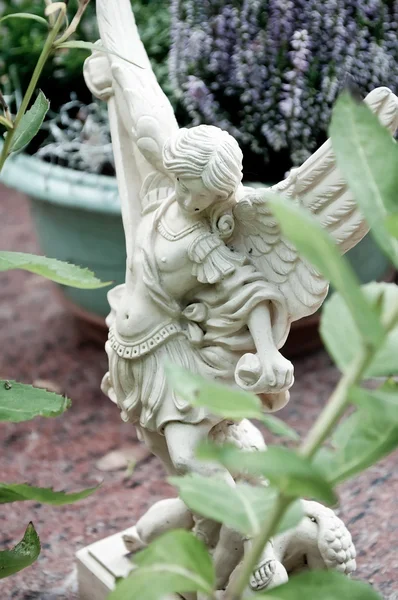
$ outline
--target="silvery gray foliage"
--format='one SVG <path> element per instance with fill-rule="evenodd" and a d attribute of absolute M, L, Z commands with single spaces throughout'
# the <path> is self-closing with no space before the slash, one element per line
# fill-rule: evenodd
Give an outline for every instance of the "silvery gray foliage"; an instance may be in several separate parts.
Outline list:
<path fill-rule="evenodd" d="M 398 0 L 261 0 L 172 0 L 172 46 L 170 70 L 174 85 L 180 90 L 182 100 L 195 124 L 215 124 L 229 131 L 246 149 L 270 159 L 281 152 L 285 159 L 296 165 L 302 163 L 323 139 L 330 120 L 332 106 L 348 74 L 363 94 L 380 85 L 387 85 L 396 91 L 398 87 Z"/>
<path fill-rule="evenodd" d="M 48 130 L 48 138 L 35 155 L 47 161 L 74 169 L 96 173 L 114 173 L 114 162 L 106 104 L 94 102 L 88 105 L 83 104 L 72 95 L 71 100 L 60 108 L 58 113 L 52 115 L 44 123 L 42 128 Z"/>

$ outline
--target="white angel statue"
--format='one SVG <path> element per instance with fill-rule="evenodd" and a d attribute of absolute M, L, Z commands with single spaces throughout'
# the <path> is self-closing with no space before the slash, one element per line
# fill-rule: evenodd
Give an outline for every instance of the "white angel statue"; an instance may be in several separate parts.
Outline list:
<path fill-rule="evenodd" d="M 94 53 L 85 63 L 85 80 L 95 96 L 107 100 L 126 240 L 127 258 L 126 283 L 110 291 L 109 339 L 106 345 L 110 369 L 103 379 L 102 389 L 119 406 L 123 420 L 136 424 L 140 439 L 161 459 L 169 473 L 215 474 L 234 485 L 230 472 L 201 462 L 195 457 L 195 447 L 219 425 L 220 419 L 205 409 L 190 406 L 168 386 L 163 364 L 170 361 L 191 371 L 260 395 L 266 411 L 275 411 L 286 405 L 294 378 L 292 365 L 280 352 L 293 321 L 314 313 L 321 305 L 328 291 L 328 284 L 283 236 L 267 205 L 267 193 L 242 186 L 242 153 L 234 137 L 218 128 L 205 125 L 179 130 L 171 105 L 158 84 L 138 34 L 129 0 L 97 0 L 97 13 L 102 43 L 111 53 Z M 330 142 L 326 142 L 312 157 L 273 188 L 309 210 L 332 235 L 342 252 L 349 250 L 367 233 L 367 227 L 348 188 L 338 171 Z M 365 100 L 393 133 L 398 124 L 398 100 L 387 88 L 373 91 Z M 196 518 L 196 532 L 211 545 L 215 527 L 209 520 Z"/>

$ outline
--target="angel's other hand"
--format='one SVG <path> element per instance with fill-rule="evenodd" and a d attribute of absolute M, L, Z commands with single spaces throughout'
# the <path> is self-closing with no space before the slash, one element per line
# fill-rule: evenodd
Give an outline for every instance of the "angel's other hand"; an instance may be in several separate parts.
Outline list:
<path fill-rule="evenodd" d="M 262 362 L 257 354 L 245 354 L 238 362 L 235 372 L 235 382 L 243 389 L 256 393 L 276 393 L 286 391 L 293 385 L 294 379 L 294 369 L 292 363 L 281 355 L 278 351 L 268 353 L 265 360 Z"/>

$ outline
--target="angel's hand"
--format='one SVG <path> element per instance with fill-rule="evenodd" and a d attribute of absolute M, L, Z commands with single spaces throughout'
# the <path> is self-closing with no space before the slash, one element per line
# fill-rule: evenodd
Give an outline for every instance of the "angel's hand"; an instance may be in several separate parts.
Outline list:
<path fill-rule="evenodd" d="M 292 363 L 285 358 L 276 350 L 267 354 L 266 360 L 260 361 L 258 354 L 245 354 L 239 361 L 235 370 L 235 382 L 243 389 L 257 394 L 266 393 L 276 393 L 286 391 L 293 385 L 294 379 L 294 369 Z"/>
<path fill-rule="evenodd" d="M 104 101 L 108 101 L 113 94 L 112 80 L 112 76 L 110 64 L 107 55 L 102 52 L 94 51 L 91 56 L 87 58 L 84 64 L 84 76 L 86 84 L 93 95 Z"/>

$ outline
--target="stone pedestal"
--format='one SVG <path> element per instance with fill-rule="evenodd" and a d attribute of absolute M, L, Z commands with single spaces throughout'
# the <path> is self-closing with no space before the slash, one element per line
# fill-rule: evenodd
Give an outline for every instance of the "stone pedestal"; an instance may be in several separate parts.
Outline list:
<path fill-rule="evenodd" d="M 105 600 L 109 594 L 114 588 L 117 579 L 126 577 L 134 567 L 132 560 L 132 555 L 128 553 L 123 541 L 124 534 L 131 534 L 134 528 L 130 528 L 87 546 L 76 553 L 76 557 L 78 573 L 79 595 L 79 600 Z M 164 600 L 181 600 L 179 596 L 173 596 L 169 595 L 164 597 Z"/>
<path fill-rule="evenodd" d="M 115 585 L 115 581 L 120 577 L 126 577 L 132 569 L 133 565 L 125 548 L 122 537 L 124 533 L 128 533 L 131 530 L 126 530 L 103 539 L 88 546 L 78 551 L 76 555 L 78 572 L 79 592 L 79 596 L 80 600 L 105 600 Z"/>

